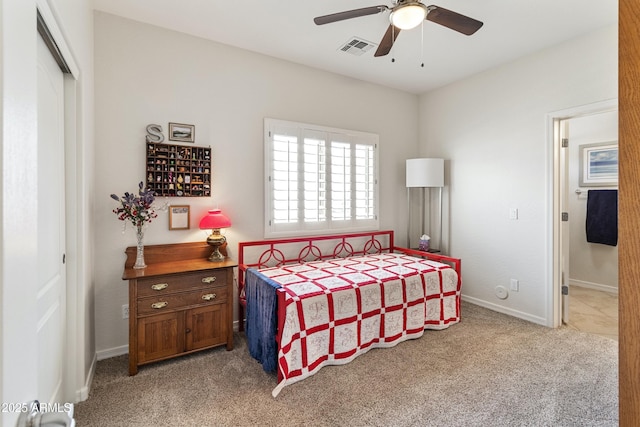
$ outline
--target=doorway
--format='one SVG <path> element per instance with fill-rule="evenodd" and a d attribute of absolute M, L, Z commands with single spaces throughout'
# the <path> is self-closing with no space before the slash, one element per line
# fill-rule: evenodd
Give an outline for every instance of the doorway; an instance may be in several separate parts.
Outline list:
<path fill-rule="evenodd" d="M 562 121 L 568 137 L 568 147 L 564 148 L 568 162 L 566 177 L 567 211 L 569 215 L 569 288 L 568 327 L 617 340 L 618 300 L 618 249 L 615 243 L 606 244 L 589 242 L 585 230 L 589 192 L 602 190 L 606 193 L 615 194 L 610 190 L 617 190 L 617 172 L 612 169 L 616 182 L 595 184 L 582 179 L 584 168 L 584 157 L 590 153 L 595 156 L 601 153 L 611 153 L 610 148 L 617 145 L 618 135 L 618 114 L 615 110 L 574 117 Z"/>
<path fill-rule="evenodd" d="M 609 300 L 609 308 L 592 298 L 612 295 L 617 309 L 617 248 L 586 242 L 585 223 L 587 197 L 590 187 L 580 185 L 580 147 L 593 143 L 617 141 L 617 99 L 597 103 L 548 114 L 549 138 L 553 153 L 552 206 L 553 223 L 552 264 L 553 286 L 550 299 L 552 326 L 559 327 L 564 323 L 576 329 L 583 328 L 599 331 L 594 322 L 603 309 L 607 314 L 617 316 L 617 310 L 613 314 Z M 576 299 L 572 298 L 572 288 Z"/>

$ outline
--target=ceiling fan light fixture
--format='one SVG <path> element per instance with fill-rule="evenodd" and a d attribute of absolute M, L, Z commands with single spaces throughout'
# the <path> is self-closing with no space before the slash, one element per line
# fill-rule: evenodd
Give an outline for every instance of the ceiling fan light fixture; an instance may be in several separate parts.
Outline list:
<path fill-rule="evenodd" d="M 390 22 L 396 27 L 402 30 L 408 30 L 416 27 L 425 20 L 427 13 L 427 8 L 422 3 L 416 2 L 396 6 L 390 15 Z"/>

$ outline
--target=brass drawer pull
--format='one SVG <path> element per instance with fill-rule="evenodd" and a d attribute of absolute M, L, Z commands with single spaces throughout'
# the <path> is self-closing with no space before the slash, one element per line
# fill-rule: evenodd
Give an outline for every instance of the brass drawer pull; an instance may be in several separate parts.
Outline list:
<path fill-rule="evenodd" d="M 211 283 L 216 281 L 216 277 L 214 276 L 210 276 L 208 277 L 202 278 L 202 282 L 205 283 Z"/>
<path fill-rule="evenodd" d="M 214 293 L 208 293 L 210 294 L 206 294 L 202 295 L 202 299 L 206 301 L 210 301 L 216 298 L 217 295 Z"/>
<path fill-rule="evenodd" d="M 152 289 L 156 291 L 164 290 L 164 289 L 168 288 L 169 284 L 167 283 L 159 283 L 151 286 Z"/>
<path fill-rule="evenodd" d="M 151 307 L 154 309 L 160 309 L 165 307 L 168 306 L 168 302 L 166 301 L 161 301 L 163 302 L 158 302 L 151 304 Z"/>

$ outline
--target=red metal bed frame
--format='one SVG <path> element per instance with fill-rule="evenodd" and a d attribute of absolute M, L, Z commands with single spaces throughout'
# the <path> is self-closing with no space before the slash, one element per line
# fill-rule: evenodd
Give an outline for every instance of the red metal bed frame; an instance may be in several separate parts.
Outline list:
<path fill-rule="evenodd" d="M 394 252 L 402 253 L 444 263 L 450 264 L 458 274 L 458 281 L 461 282 L 461 259 L 407 248 L 398 247 L 394 246 L 394 231 L 388 230 L 334 235 L 311 236 L 305 237 L 244 242 L 239 243 L 238 258 L 239 262 L 238 275 L 238 286 L 239 304 L 238 308 L 239 330 L 244 331 L 244 315 L 246 304 L 244 289 L 245 271 L 250 268 L 264 268 L 284 265 L 370 254 L 376 254 Z M 278 335 L 275 340 L 280 343 L 280 335 L 283 328 L 285 319 L 283 311 L 278 310 L 277 317 L 277 325 Z M 285 291 L 277 290 L 277 307 L 284 307 Z M 259 254 L 254 260 L 247 260 L 249 248 L 256 249 Z M 278 369 L 278 382 L 282 379 Z M 321 243 L 326 243 L 327 247 L 320 247 Z"/>

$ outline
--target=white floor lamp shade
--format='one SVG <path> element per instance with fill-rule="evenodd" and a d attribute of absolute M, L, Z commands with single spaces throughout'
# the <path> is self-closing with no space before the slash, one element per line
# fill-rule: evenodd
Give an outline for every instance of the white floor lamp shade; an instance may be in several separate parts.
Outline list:
<path fill-rule="evenodd" d="M 444 187 L 444 159 L 432 158 L 418 158 L 414 159 L 406 159 L 406 187 Z"/>
<path fill-rule="evenodd" d="M 437 250 L 441 250 L 442 240 L 442 189 L 444 186 L 444 159 L 434 158 L 416 158 L 416 159 L 406 159 L 406 176 L 407 198 L 409 216 L 411 211 L 410 192 L 410 188 L 423 188 L 423 192 L 422 209 L 424 206 L 424 188 L 439 188 L 439 208 L 440 212 L 439 223 L 440 230 L 439 239 L 439 244 Z M 407 245 L 410 246 L 410 215 L 409 218 L 407 237 Z M 424 214 L 422 214 L 423 226 L 424 233 Z"/>

